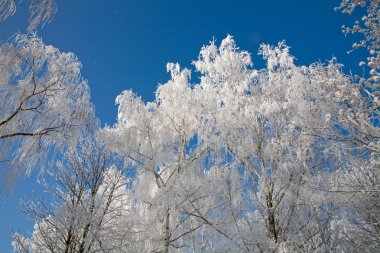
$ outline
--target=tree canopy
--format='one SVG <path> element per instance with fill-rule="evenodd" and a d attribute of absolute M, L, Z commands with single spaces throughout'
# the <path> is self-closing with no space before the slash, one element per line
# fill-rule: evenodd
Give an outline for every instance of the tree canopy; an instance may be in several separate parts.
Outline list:
<path fill-rule="evenodd" d="M 0 162 L 7 164 L 15 176 L 50 161 L 43 185 L 50 197 L 48 203 L 43 197 L 24 202 L 23 209 L 36 222 L 31 236 L 14 233 L 14 252 L 65 252 L 69 253 L 112 252 L 376 252 L 380 246 L 380 188 L 379 73 L 379 1 L 343 0 L 338 9 L 350 14 L 359 6 L 367 8 L 366 15 L 351 28 L 343 28 L 348 33 L 361 33 L 365 37 L 353 48 L 364 47 L 368 50 L 368 60 L 360 64 L 370 75 L 359 77 L 345 74 L 335 58 L 323 63 L 319 62 L 304 66 L 297 66 L 289 46 L 283 41 L 275 45 L 262 44 L 258 51 L 266 63 L 264 68 L 255 68 L 251 54 L 239 48 L 231 34 L 217 44 L 214 40 L 202 47 L 192 69 L 180 67 L 178 63 L 167 63 L 170 79 L 156 88 L 154 101 L 146 102 L 131 90 L 123 91 L 116 99 L 118 112 L 116 125 L 99 128 L 90 99 L 87 82 L 80 75 L 81 65 L 75 55 L 44 44 L 35 34 L 16 35 L 13 41 L 0 46 L 0 100 L 6 102 L 0 114 Z M 55 1 L 32 1 L 32 6 L 38 3 L 41 8 L 31 14 L 41 16 L 31 23 L 31 28 L 49 19 Z M 14 1 L 1 1 L 0 6 L 0 20 L 14 13 Z M 63 157 L 52 155 L 56 152 L 64 153 Z M 190 77 L 195 71 L 197 79 Z"/>

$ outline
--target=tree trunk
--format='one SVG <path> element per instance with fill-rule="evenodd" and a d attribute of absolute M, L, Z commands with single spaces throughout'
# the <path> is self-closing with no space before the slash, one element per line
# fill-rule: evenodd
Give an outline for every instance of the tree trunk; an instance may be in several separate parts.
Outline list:
<path fill-rule="evenodd" d="M 163 253 L 167 253 L 169 252 L 170 238 L 170 226 L 169 228 L 170 215 L 169 210 L 170 212 L 170 208 L 167 209 L 165 224 L 165 232 L 164 245 L 164 249 Z"/>
<path fill-rule="evenodd" d="M 266 201 L 268 213 L 268 225 L 269 235 L 272 241 L 273 240 L 276 244 L 278 239 L 276 228 L 275 217 L 273 206 L 272 192 L 270 190 L 266 196 Z"/>

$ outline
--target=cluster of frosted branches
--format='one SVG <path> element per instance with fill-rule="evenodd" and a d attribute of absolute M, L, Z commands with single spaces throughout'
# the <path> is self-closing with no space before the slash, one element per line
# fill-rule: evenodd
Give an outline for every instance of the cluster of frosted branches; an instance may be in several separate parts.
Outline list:
<path fill-rule="evenodd" d="M 13 41 L 0 46 L 0 101 L 3 101 L 0 113 L 0 162 L 10 169 L 11 177 L 16 176 L 23 172 L 28 172 L 38 164 L 42 167 L 51 150 L 61 149 L 76 142 L 79 137 L 83 132 L 84 128 L 93 125 L 95 120 L 93 107 L 91 103 L 87 82 L 83 80 L 80 74 L 81 65 L 74 54 L 61 52 L 56 48 L 44 44 L 41 39 L 35 36 L 16 35 Z"/>
<path fill-rule="evenodd" d="M 57 10 L 55 0 L 31 0 L 30 4 L 29 9 L 31 15 L 29 21 L 28 31 L 33 31 L 41 24 L 43 25 L 50 22 Z M 16 4 L 14 0 L 0 0 L 0 21 L 3 21 L 13 15 L 16 11 Z"/>
<path fill-rule="evenodd" d="M 28 239 L 18 234 L 13 235 L 15 239 L 13 245 L 16 252 L 33 252 L 37 253 L 50 252 L 125 252 L 120 250 L 130 243 L 130 233 L 132 229 L 133 221 L 129 218 L 130 212 L 130 193 L 126 187 L 128 182 L 125 178 L 123 171 L 115 165 L 110 163 L 110 155 L 103 147 L 97 147 L 93 141 L 87 140 L 82 142 L 77 149 L 73 148 L 66 152 L 64 160 L 56 164 L 49 173 L 53 185 L 45 184 L 46 192 L 50 193 L 49 202 L 42 198 L 35 201 L 28 201 L 23 204 L 23 209 L 36 221 L 32 237 Z"/>
<path fill-rule="evenodd" d="M 373 92 L 374 99 L 378 100 L 378 93 L 380 78 L 380 32 L 380 16 L 379 1 L 375 0 L 344 0 L 337 9 L 342 10 L 344 13 L 351 14 L 359 7 L 365 8 L 366 12 L 360 20 L 355 21 L 355 24 L 351 27 L 343 26 L 343 31 L 347 34 L 354 33 L 362 34 L 363 38 L 359 43 L 353 43 L 353 50 L 362 47 L 368 49 L 369 56 L 366 62 L 360 62 L 360 66 L 367 64 L 370 70 L 369 72 L 370 76 L 367 78 L 362 77 L 361 82 L 365 82 L 365 84 L 370 86 L 370 88 Z"/>

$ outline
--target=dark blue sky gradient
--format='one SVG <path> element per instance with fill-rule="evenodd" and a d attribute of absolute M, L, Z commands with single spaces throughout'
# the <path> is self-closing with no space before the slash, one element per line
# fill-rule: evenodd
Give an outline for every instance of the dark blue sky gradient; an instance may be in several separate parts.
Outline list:
<path fill-rule="evenodd" d="M 166 71 L 166 62 L 179 62 L 182 67 L 192 68 L 191 62 L 197 58 L 200 48 L 214 38 L 219 43 L 228 34 L 234 35 L 239 48 L 251 52 L 255 68 L 263 68 L 263 62 L 256 52 L 261 43 L 276 44 L 283 39 L 291 48 L 291 53 L 296 57 L 298 65 L 308 65 L 317 61 L 325 62 L 334 56 L 345 65 L 344 70 L 348 75 L 350 70 L 359 73 L 358 62 L 365 58 L 363 50 L 346 55 L 351 45 L 358 37 L 351 36 L 347 38 L 341 33 L 341 25 L 352 24 L 357 15 L 349 16 L 334 11 L 334 7 L 338 5 L 340 1 L 328 0 L 307 1 L 293 0 L 260 0 L 211 1 L 201 0 L 79 0 L 58 0 L 58 11 L 51 23 L 38 30 L 38 35 L 43 37 L 44 42 L 57 47 L 62 51 L 71 51 L 77 55 L 83 66 L 82 75 L 89 83 L 92 99 L 102 124 L 115 124 L 117 115 L 117 108 L 114 101 L 117 95 L 126 89 L 132 89 L 146 101 L 153 100 L 156 87 L 160 83 L 165 83 L 169 77 Z M 18 205 L 20 197 L 32 197 L 32 190 L 39 192 L 40 188 L 35 182 L 36 178 L 33 176 L 26 179 L 20 179 L 9 196 L 0 198 L 0 252 L 10 252 L 11 233 L 10 226 L 24 233 L 31 230 L 33 223 L 20 212 Z M 18 31 L 22 33 L 26 31 L 29 16 L 27 9 L 29 2 L 24 0 L 18 7 L 17 14 L 0 24 L 0 42 L 7 41 L 11 35 Z M 199 81 L 194 77 L 194 83 Z"/>

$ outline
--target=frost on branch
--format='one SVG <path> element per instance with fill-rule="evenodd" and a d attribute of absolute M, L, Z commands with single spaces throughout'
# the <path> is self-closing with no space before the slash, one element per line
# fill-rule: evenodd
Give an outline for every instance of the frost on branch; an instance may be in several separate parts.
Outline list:
<path fill-rule="evenodd" d="M 355 21 L 355 24 L 351 27 L 343 26 L 343 31 L 347 34 L 353 34 L 357 33 L 363 35 L 363 39 L 357 43 L 353 43 L 353 49 L 356 49 L 362 47 L 368 50 L 369 55 L 367 59 L 367 65 L 369 68 L 370 77 L 366 80 L 364 78 L 361 82 L 366 81 L 369 86 L 371 84 L 375 86 L 371 88 L 377 89 L 380 81 L 380 33 L 379 35 L 380 27 L 380 17 L 379 0 L 343 0 L 338 8 L 344 12 L 342 13 L 352 14 L 357 7 L 361 7 L 366 9 L 366 14 L 359 20 Z M 376 96 L 377 98 L 378 96 L 377 91 Z"/>
<path fill-rule="evenodd" d="M 28 30 L 30 32 L 37 30 L 38 25 L 42 24 L 42 26 L 51 21 L 53 17 L 57 10 L 55 0 L 30 0 L 29 10 L 30 14 Z M 14 0 L 0 0 L 0 21 L 3 21 L 14 14 L 16 11 L 16 5 Z"/>
<path fill-rule="evenodd" d="M 76 142 L 84 130 L 95 123 L 94 110 L 91 102 L 87 83 L 80 75 L 81 65 L 74 54 L 61 52 L 56 48 L 44 44 L 41 39 L 35 36 L 17 35 L 12 42 L 0 46 L 0 99 L 2 106 L 0 113 L 0 162 L 10 169 L 11 177 L 16 176 L 23 172 L 29 173 L 37 163 L 42 164 L 50 151 L 58 151 Z"/>
<path fill-rule="evenodd" d="M 28 31 L 35 31 L 39 24 L 42 24 L 42 26 L 51 21 L 57 10 L 55 0 L 32 0 L 30 6 L 29 5 L 29 10 L 31 14 L 29 21 Z"/>
<path fill-rule="evenodd" d="M 16 4 L 15 6 L 14 0 L 1 0 L 0 3 L 0 21 L 2 21 L 6 19 L 10 16 L 11 16 L 15 13 L 16 9 Z"/>

